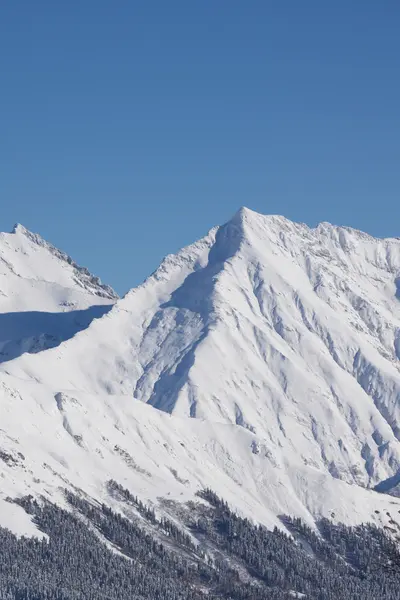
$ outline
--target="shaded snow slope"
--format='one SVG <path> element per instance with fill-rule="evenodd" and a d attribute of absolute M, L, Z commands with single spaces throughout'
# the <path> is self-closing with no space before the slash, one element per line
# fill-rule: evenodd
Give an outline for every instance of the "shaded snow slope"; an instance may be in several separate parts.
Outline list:
<path fill-rule="evenodd" d="M 168 494 L 186 497 L 203 485 L 209 485 L 234 505 L 265 522 L 273 523 L 276 514 L 335 514 L 348 523 L 376 517 L 375 509 L 394 501 L 367 489 L 395 476 L 400 467 L 400 301 L 400 239 L 379 240 L 352 229 L 322 224 L 315 229 L 275 216 L 263 216 L 243 208 L 226 224 L 211 231 L 204 239 L 165 259 L 158 271 L 116 303 L 109 313 L 58 347 L 36 355 L 24 355 L 0 367 L 11 388 L 21 394 L 21 406 L 31 406 L 30 434 L 14 421 L 12 401 L 9 410 L 9 428 L 19 442 L 41 450 L 37 465 L 28 467 L 32 473 L 42 470 L 41 463 L 51 464 L 56 479 L 62 476 L 101 495 L 106 478 L 119 469 L 127 487 L 155 496 Z M 125 449 L 139 469 L 128 466 L 115 446 Z M 51 431 L 37 447 L 38 432 Z M 63 403 L 64 394 L 75 401 Z M 22 485 L 30 481 L 26 470 Z M 31 442 L 21 440 L 32 434 Z"/>
<path fill-rule="evenodd" d="M 42 239 L 39 235 L 31 233 L 21 225 L 16 225 L 12 233 L 0 233 L 0 361 L 10 360 L 25 352 L 36 352 L 54 346 L 71 337 L 78 331 L 87 327 L 94 318 L 101 316 L 110 309 L 117 296 L 110 287 L 102 284 L 98 278 L 90 274 L 87 269 L 78 266 L 70 257 Z"/>

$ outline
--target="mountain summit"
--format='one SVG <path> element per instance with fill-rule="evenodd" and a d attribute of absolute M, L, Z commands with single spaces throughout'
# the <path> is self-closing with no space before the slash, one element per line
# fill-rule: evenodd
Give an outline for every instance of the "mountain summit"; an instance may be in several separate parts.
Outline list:
<path fill-rule="evenodd" d="M 244 512 L 269 524 L 276 523 L 276 515 L 286 513 L 308 518 L 333 512 L 347 523 L 377 518 L 376 507 L 396 500 L 370 490 L 377 485 L 394 485 L 400 465 L 400 301 L 400 239 L 377 239 L 356 230 L 323 223 L 313 229 L 278 216 L 264 216 L 242 207 L 227 224 L 215 228 L 199 241 L 166 258 L 157 270 L 141 285 L 116 302 L 108 314 L 57 347 L 34 355 L 24 355 L 2 365 L 6 389 L 17 390 L 36 430 L 49 432 L 38 444 L 40 458 L 32 457 L 31 471 L 53 490 L 58 476 L 104 500 L 102 484 L 110 473 L 119 470 L 121 480 L 132 480 L 150 499 L 165 495 L 189 497 L 200 487 L 210 486 Z M 22 432 L 9 403 L 8 430 L 23 445 L 35 439 L 36 433 Z M 50 464 L 55 476 L 43 475 L 39 462 Z M 81 465 L 84 474 L 76 473 L 75 460 Z M 23 486 L 32 486 L 26 471 Z"/>
<path fill-rule="evenodd" d="M 118 297 L 111 287 L 103 284 L 85 268 L 78 265 L 67 255 L 18 223 L 11 233 L 0 233 L 0 362 L 12 359 L 25 352 L 38 352 L 58 344 L 74 335 L 81 329 L 85 329 L 94 318 L 105 314 Z"/>

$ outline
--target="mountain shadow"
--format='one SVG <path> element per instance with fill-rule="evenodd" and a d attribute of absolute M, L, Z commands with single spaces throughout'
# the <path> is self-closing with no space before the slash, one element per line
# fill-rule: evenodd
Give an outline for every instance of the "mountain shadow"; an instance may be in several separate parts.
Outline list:
<path fill-rule="evenodd" d="M 400 277 L 397 277 L 395 280 L 396 291 L 395 295 L 398 300 L 400 300 Z"/>
<path fill-rule="evenodd" d="M 34 311 L 20 312 L 13 312 L 0 314 L 0 363 L 12 360 L 25 353 L 36 353 L 54 347 L 71 338 L 77 333 L 87 328 L 93 320 L 101 317 L 109 312 L 113 305 L 94 305 L 84 310 L 54 313 Z"/>

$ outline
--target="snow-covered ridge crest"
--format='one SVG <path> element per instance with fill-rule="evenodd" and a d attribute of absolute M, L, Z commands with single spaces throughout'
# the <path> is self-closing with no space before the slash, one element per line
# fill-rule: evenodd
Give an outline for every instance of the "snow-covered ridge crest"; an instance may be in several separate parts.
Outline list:
<path fill-rule="evenodd" d="M 92 275 L 86 267 L 79 266 L 70 256 L 42 238 L 39 234 L 31 232 L 21 224 L 17 223 L 13 228 L 12 233 L 18 236 L 23 236 L 36 245 L 45 249 L 57 258 L 71 266 L 74 271 L 76 282 L 85 289 L 99 296 L 115 300 L 119 297 L 114 290 L 109 286 L 102 283 L 99 277 Z"/>

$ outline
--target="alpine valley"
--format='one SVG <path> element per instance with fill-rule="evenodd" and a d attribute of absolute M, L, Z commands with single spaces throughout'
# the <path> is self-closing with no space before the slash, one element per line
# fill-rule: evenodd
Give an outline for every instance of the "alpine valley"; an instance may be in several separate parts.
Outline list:
<path fill-rule="evenodd" d="M 356 230 L 323 223 L 313 229 L 278 216 L 264 216 L 242 207 L 229 222 L 210 231 L 204 238 L 168 257 L 146 281 L 120 299 L 112 289 L 53 246 L 18 224 L 10 234 L 0 234 L 0 596 L 1 600 L 229 599 L 392 600 L 400 598 L 400 275 L 400 239 L 377 239 Z"/>

